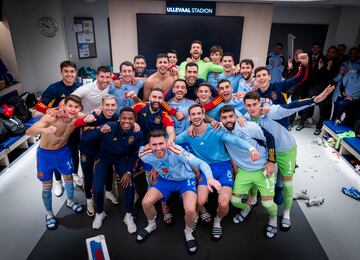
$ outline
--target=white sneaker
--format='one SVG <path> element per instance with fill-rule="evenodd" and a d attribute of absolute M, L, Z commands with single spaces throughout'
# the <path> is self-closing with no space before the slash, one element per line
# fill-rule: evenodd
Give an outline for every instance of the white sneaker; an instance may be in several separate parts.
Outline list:
<path fill-rule="evenodd" d="M 76 185 L 80 187 L 84 186 L 83 185 L 83 179 L 77 174 L 73 174 L 72 177 L 73 175 L 73 179 Z"/>
<path fill-rule="evenodd" d="M 99 214 L 97 213 L 95 214 L 95 218 L 92 224 L 92 228 L 96 230 L 101 228 L 103 220 L 104 220 L 106 216 L 104 210 L 103 212 Z"/>
<path fill-rule="evenodd" d="M 134 221 L 134 219 L 132 215 L 130 214 L 132 213 L 126 213 L 126 214 L 123 221 L 124 221 L 124 222 L 127 226 L 128 232 L 131 234 L 135 233 L 137 231 L 137 227 Z"/>
<path fill-rule="evenodd" d="M 95 212 L 95 208 L 94 201 L 93 199 L 87 199 L 87 215 L 91 217 L 94 216 Z"/>
<path fill-rule="evenodd" d="M 56 197 L 58 197 L 62 196 L 62 195 L 64 191 L 63 184 L 62 186 L 62 182 L 61 180 L 59 181 L 55 181 L 54 186 L 54 193 Z"/>
<path fill-rule="evenodd" d="M 116 205 L 117 204 L 119 204 L 119 202 L 113 193 L 109 191 L 106 191 L 105 194 L 105 198 L 110 200 L 112 203 Z"/>

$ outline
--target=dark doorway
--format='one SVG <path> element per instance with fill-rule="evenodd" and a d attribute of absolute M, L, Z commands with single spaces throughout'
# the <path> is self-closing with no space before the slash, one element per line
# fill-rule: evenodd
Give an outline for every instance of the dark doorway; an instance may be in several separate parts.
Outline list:
<path fill-rule="evenodd" d="M 216 16 L 184 16 L 172 15 L 150 14 L 137 14 L 138 51 L 138 53 L 144 55 L 147 59 L 147 63 L 149 67 L 154 67 L 155 63 L 155 58 L 158 53 L 165 53 L 170 49 L 175 49 L 178 53 L 178 57 L 179 63 L 185 60 L 189 55 L 190 45 L 193 40 L 197 39 L 203 41 L 203 57 L 208 56 L 210 47 L 214 45 L 220 45 L 225 52 L 232 52 L 235 58 L 235 62 L 238 63 L 240 54 L 244 17 Z"/>
<path fill-rule="evenodd" d="M 273 23 L 272 25 L 269 44 L 269 52 L 271 52 L 275 43 L 280 42 L 284 43 L 283 54 L 286 59 L 288 58 L 288 34 L 293 34 L 296 38 L 294 41 L 294 50 L 300 48 L 307 52 L 311 50 L 311 46 L 313 41 L 318 41 L 324 46 L 328 29 L 328 25 L 324 24 L 285 24 Z"/>

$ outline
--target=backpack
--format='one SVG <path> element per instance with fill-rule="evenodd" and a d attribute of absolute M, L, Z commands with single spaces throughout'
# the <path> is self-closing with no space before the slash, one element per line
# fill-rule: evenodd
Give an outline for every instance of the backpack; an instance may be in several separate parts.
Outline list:
<path fill-rule="evenodd" d="M 23 122 L 27 121 L 32 118 L 32 115 L 27 106 L 25 101 L 23 100 L 21 96 L 13 96 L 9 98 L 6 103 L 9 105 L 12 105 L 14 108 L 14 115 Z"/>
<path fill-rule="evenodd" d="M 34 108 L 38 101 L 34 93 L 26 92 L 24 92 L 24 93 L 20 95 L 20 97 L 24 97 L 26 94 L 26 97 L 25 102 L 28 108 Z"/>
<path fill-rule="evenodd" d="M 8 119 L 3 119 L 3 122 L 7 132 L 8 132 L 9 136 L 15 136 L 22 135 L 27 129 L 27 127 L 22 123 L 23 122 L 16 117 L 14 116 Z"/>

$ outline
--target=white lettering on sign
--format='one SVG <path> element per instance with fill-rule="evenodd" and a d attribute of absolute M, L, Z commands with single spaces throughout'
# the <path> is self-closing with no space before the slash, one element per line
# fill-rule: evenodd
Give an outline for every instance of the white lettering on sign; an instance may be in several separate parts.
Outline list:
<path fill-rule="evenodd" d="M 190 8 L 186 8 L 174 7 L 167 7 L 167 12 L 172 13 L 191 13 L 191 12 Z"/>
<path fill-rule="evenodd" d="M 192 14 L 213 14 L 213 9 L 209 8 L 192 8 L 174 7 L 167 7 L 166 9 L 167 13 L 185 13 Z"/>
<path fill-rule="evenodd" d="M 206 8 L 192 8 L 192 13 L 204 13 L 209 14 L 210 12 L 210 15 L 213 11 L 212 9 Z"/>

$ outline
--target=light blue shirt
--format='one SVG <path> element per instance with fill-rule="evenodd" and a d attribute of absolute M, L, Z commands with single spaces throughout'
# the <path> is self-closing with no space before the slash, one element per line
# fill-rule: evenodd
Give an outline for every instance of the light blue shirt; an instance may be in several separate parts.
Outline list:
<path fill-rule="evenodd" d="M 244 108 L 244 103 L 242 97 L 241 99 L 235 98 L 233 97 L 230 102 L 226 102 L 224 101 L 212 109 L 208 111 L 206 111 L 206 114 L 217 121 L 220 121 L 220 110 L 223 106 L 228 105 L 232 106 L 235 110 L 235 113 L 237 117 L 243 115 L 246 111 L 245 106 Z"/>
<path fill-rule="evenodd" d="M 251 80 L 253 81 L 247 82 L 246 82 L 244 78 L 241 78 L 239 81 L 238 87 L 237 90 L 238 93 L 242 92 L 243 93 L 247 93 L 251 91 L 252 91 L 253 86 L 255 82 L 255 79 Z"/>
<path fill-rule="evenodd" d="M 271 105 L 269 113 L 260 116 L 257 121 L 258 124 L 269 132 L 274 136 L 275 142 L 276 152 L 284 152 L 288 151 L 293 148 L 297 144 L 294 138 L 289 132 L 289 131 L 280 124 L 273 120 L 279 120 L 285 117 L 287 117 L 294 113 L 302 110 L 311 106 L 316 105 L 314 104 L 310 105 L 306 105 L 290 109 L 285 108 L 280 105 Z M 245 118 L 250 121 L 254 121 L 248 113 L 245 113 Z M 301 105 L 301 102 L 296 102 L 297 104 Z"/>
<path fill-rule="evenodd" d="M 207 81 L 208 82 L 216 89 L 218 89 L 218 84 L 221 79 L 225 79 L 229 80 L 231 85 L 233 89 L 233 93 L 236 93 L 238 88 L 239 82 L 242 78 L 242 76 L 240 75 L 224 75 L 224 73 L 212 72 L 208 74 Z"/>
<path fill-rule="evenodd" d="M 194 172 L 192 171 L 191 167 L 199 168 L 203 172 L 207 178 L 213 177 L 212 172 L 210 167 L 207 163 L 200 159 L 196 157 L 192 154 L 186 151 L 181 147 L 175 144 L 174 148 L 168 148 L 166 154 L 163 158 L 157 158 L 152 151 L 144 151 L 144 146 L 140 147 L 139 152 L 139 156 L 141 160 L 145 163 L 150 164 L 159 174 L 163 178 L 168 180 L 177 181 L 182 181 L 190 178 L 194 178 L 195 176 Z"/>
<path fill-rule="evenodd" d="M 185 119 L 181 120 L 177 120 L 175 116 L 171 115 L 170 115 L 174 122 L 174 126 L 176 135 L 177 135 L 181 133 L 187 129 L 190 125 L 189 117 L 188 116 L 188 110 L 191 105 L 196 103 L 195 101 L 188 99 L 184 98 L 181 102 L 175 102 L 173 98 L 169 101 L 168 102 L 169 105 L 178 111 L 180 111 L 184 113 L 185 115 Z"/>
<path fill-rule="evenodd" d="M 123 84 L 120 88 L 116 88 L 113 84 L 111 85 L 109 90 L 109 94 L 113 94 L 117 99 L 118 111 L 125 107 L 131 107 L 136 104 L 132 98 L 125 98 L 125 94 L 131 91 L 133 91 L 138 95 L 139 90 L 143 87 L 144 83 L 144 80 L 140 79 L 137 83 L 136 85 L 130 84 Z"/>
<path fill-rule="evenodd" d="M 181 144 L 186 143 L 190 144 L 191 147 L 197 157 L 201 159 L 210 164 L 222 162 L 230 160 L 228 155 L 225 149 L 225 143 L 231 143 L 249 151 L 252 147 L 250 144 L 242 139 L 236 137 L 223 129 L 217 130 L 213 129 L 208 123 L 206 130 L 202 136 L 198 136 L 192 137 L 185 131 L 181 134 L 176 137 L 175 142 Z"/>
<path fill-rule="evenodd" d="M 277 82 L 283 80 L 282 75 L 283 69 L 284 71 L 283 61 L 284 57 L 281 55 L 277 55 L 271 52 L 267 58 L 267 66 L 266 66 L 269 70 L 270 76 L 271 74 L 271 78 L 270 82 L 272 83 Z"/>
<path fill-rule="evenodd" d="M 225 144 L 227 150 L 233 162 L 239 167 L 246 170 L 251 171 L 260 170 L 264 168 L 267 162 L 268 154 L 266 147 L 259 145 L 255 139 L 260 140 L 266 143 L 266 139 L 261 128 L 257 123 L 253 122 L 248 122 L 241 128 L 236 121 L 235 127 L 230 133 L 246 141 L 256 148 L 259 153 L 259 159 L 255 161 L 251 161 L 249 151 L 233 144 L 229 143 Z"/>

